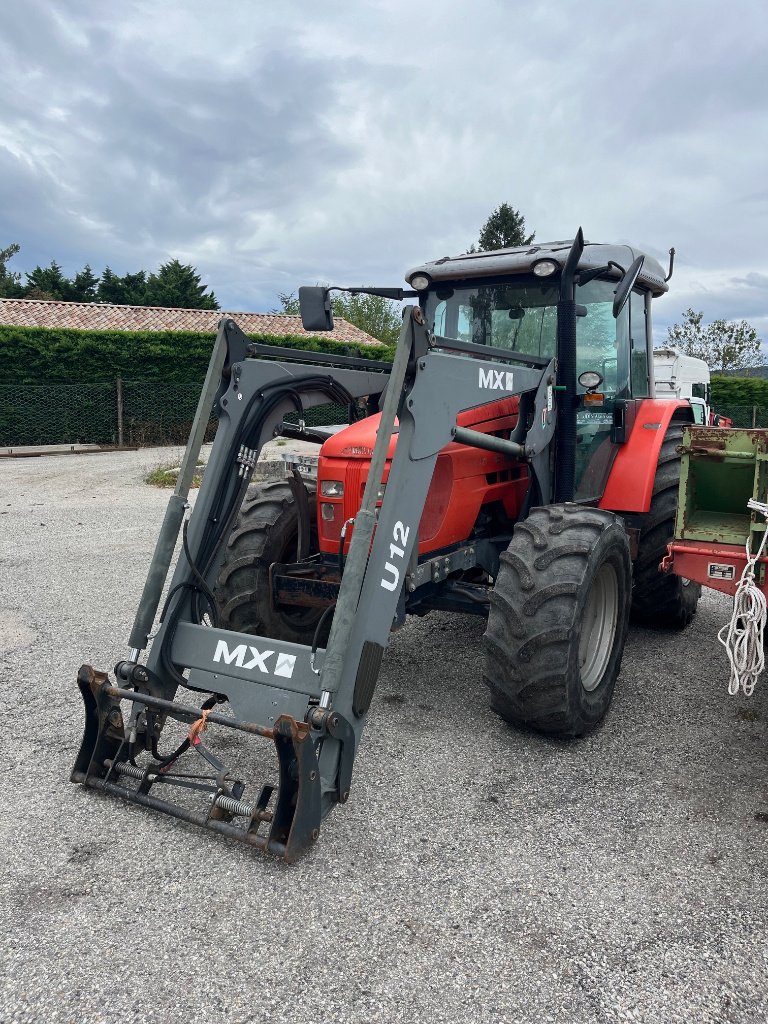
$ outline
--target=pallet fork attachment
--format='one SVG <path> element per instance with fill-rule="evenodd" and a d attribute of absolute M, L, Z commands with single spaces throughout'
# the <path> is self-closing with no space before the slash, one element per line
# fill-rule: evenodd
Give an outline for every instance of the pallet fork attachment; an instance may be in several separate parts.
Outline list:
<path fill-rule="evenodd" d="M 293 863 L 318 839 L 321 820 L 319 775 L 309 726 L 287 715 L 280 716 L 271 729 L 183 704 L 155 698 L 147 693 L 110 686 L 107 675 L 84 664 L 78 674 L 78 685 L 85 707 L 86 724 L 83 739 L 70 780 L 159 811 L 248 844 Z M 253 805 L 241 799 L 245 785 L 230 778 L 221 762 L 207 749 L 199 734 L 208 723 L 273 740 L 280 770 L 275 807 L 270 808 L 274 787 L 265 783 Z M 130 739 L 121 709 L 123 699 L 190 725 L 183 751 L 168 763 L 159 762 L 140 769 L 126 753 Z M 162 784 L 204 791 L 208 798 L 208 813 L 194 812 L 151 794 L 150 790 Z M 197 752 L 207 764 L 208 777 L 174 771 L 177 762 L 187 750 Z M 138 780 L 138 786 L 128 786 L 129 780 Z"/>
<path fill-rule="evenodd" d="M 172 815 L 293 861 L 311 846 L 327 813 L 349 797 L 353 765 L 391 628 L 400 604 L 406 571 L 416 549 L 418 528 L 439 452 L 456 437 L 458 412 L 505 395 L 525 395 L 535 408 L 529 432 L 510 448 L 529 462 L 542 495 L 550 492 L 549 462 L 544 457 L 558 418 L 553 402 L 556 360 L 532 359 L 520 366 L 520 355 L 437 339 L 427 328 L 419 306 L 407 306 L 392 366 L 345 358 L 331 367 L 327 357 L 311 364 L 313 353 L 297 352 L 271 360 L 250 343 L 231 319 L 222 320 L 176 487 L 163 523 L 130 636 L 128 657 L 115 667 L 116 685 L 103 673 L 84 665 L 77 676 L 87 724 L 71 780 Z M 381 418 L 360 508 L 357 514 L 325 649 L 218 628 L 213 590 L 226 545 L 263 444 L 274 436 L 288 413 L 331 401 L 347 403 L 384 393 Z M 277 753 L 278 779 L 253 790 L 220 760 L 207 739 L 219 728 L 273 741 Z M 217 432 L 194 509 L 189 513 L 188 495 L 207 423 L 214 408 L 219 419 Z M 160 734 L 173 721 L 190 727 L 177 749 L 160 754 Z M 175 790 L 189 802 L 201 796 L 208 802 L 205 813 L 156 796 L 159 785 Z M 180 532 L 182 548 L 151 645 L 149 639 Z M 383 501 L 377 499 L 397 418 L 398 440 Z M 179 687 L 205 696 L 200 706 L 175 700 Z M 214 710 L 227 704 L 231 715 Z"/>

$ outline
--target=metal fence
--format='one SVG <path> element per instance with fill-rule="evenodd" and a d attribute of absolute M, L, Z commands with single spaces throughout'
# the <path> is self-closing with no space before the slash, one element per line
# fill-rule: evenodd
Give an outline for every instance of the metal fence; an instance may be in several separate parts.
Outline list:
<path fill-rule="evenodd" d="M 73 385 L 57 384 L 32 386 L 0 385 L 0 448 L 41 445 L 78 444 L 137 447 L 181 445 L 186 442 L 199 398 L 200 384 L 176 384 L 118 379 L 112 382 Z M 734 426 L 768 428 L 768 406 L 732 405 L 716 403 L 715 411 L 733 420 Z M 308 425 L 348 423 L 349 410 L 346 406 L 329 403 L 307 410 L 304 418 Z M 216 424 L 212 419 L 205 440 L 212 440 Z M 292 412 L 285 419 L 296 422 L 298 414 Z"/>
<path fill-rule="evenodd" d="M 98 444 L 104 446 L 142 447 L 186 444 L 200 393 L 201 384 L 175 384 L 118 379 L 107 383 L 67 385 L 59 384 L 32 386 L 0 385 L 0 448 L 42 445 L 77 444 Z M 329 403 L 308 410 L 304 418 L 308 425 L 321 425 L 347 422 L 348 407 Z M 211 419 L 205 440 L 212 440 L 217 421 Z M 286 419 L 296 421 L 299 415 L 291 414 Z"/>
<path fill-rule="evenodd" d="M 712 409 L 717 413 L 732 419 L 734 427 L 759 428 L 768 428 L 768 407 L 753 405 L 738 405 L 722 404 L 715 402 Z"/>

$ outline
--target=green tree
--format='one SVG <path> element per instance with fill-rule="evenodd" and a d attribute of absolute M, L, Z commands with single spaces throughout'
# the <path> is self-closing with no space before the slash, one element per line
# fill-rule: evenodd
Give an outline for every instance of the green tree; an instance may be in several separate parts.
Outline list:
<path fill-rule="evenodd" d="M 334 315 L 347 321 L 388 346 L 397 343 L 402 324 L 401 308 L 393 301 L 380 296 L 361 294 L 337 293 L 331 297 Z"/>
<path fill-rule="evenodd" d="M 531 244 L 535 237 L 535 233 L 526 236 L 524 216 L 507 203 L 503 203 L 492 212 L 481 229 L 477 245 L 470 248 L 469 252 L 486 251 L 512 247 L 520 247 Z"/>
<path fill-rule="evenodd" d="M 151 305 L 179 308 L 220 309 L 215 295 L 203 285 L 195 268 L 173 259 L 162 265 L 156 273 L 147 274 L 144 270 L 119 276 L 107 266 L 99 279 L 88 264 L 70 280 L 55 259 L 46 267 L 36 266 L 32 272 L 26 274 L 26 282 L 22 286 L 20 274 L 7 271 L 6 262 L 21 250 L 18 244 L 14 243 L 0 251 L 0 297 L 20 297 L 62 301 L 97 302 L 146 306 Z"/>
<path fill-rule="evenodd" d="M 88 264 L 73 279 L 69 279 L 54 259 L 49 267 L 37 266 L 31 273 L 26 274 L 27 280 L 23 292 L 25 297 L 51 300 L 66 301 L 91 302 L 96 301 L 98 280 Z"/>
<path fill-rule="evenodd" d="M 20 274 L 8 270 L 6 265 L 9 260 L 20 251 L 20 246 L 16 243 L 11 243 L 6 249 L 0 249 L 0 297 L 5 298 L 13 298 L 20 297 L 22 293 L 21 278 Z"/>
<path fill-rule="evenodd" d="M 722 372 L 749 368 L 760 365 L 766 361 L 756 329 L 746 321 L 730 322 L 720 319 L 704 325 L 702 313 L 689 308 L 684 313 L 682 323 L 676 324 L 668 329 L 669 341 L 687 354 L 704 360 L 712 370 Z"/>
<path fill-rule="evenodd" d="M 71 282 L 70 293 L 70 300 L 72 301 L 88 303 L 97 301 L 97 290 L 99 282 L 99 278 L 94 275 L 89 264 L 86 264 L 82 271 L 79 272 Z"/>
<path fill-rule="evenodd" d="M 300 315 L 300 310 L 298 297 L 296 293 L 279 293 L 278 297 L 280 302 L 280 308 L 271 310 L 272 313 L 282 315 Z"/>
<path fill-rule="evenodd" d="M 68 301 L 72 290 L 72 283 L 64 275 L 62 269 L 53 259 L 49 267 L 36 266 L 34 270 L 26 275 L 26 283 L 24 287 L 24 296 L 30 298 Z"/>
<path fill-rule="evenodd" d="M 387 345 L 396 344 L 402 324 L 402 316 L 399 306 L 393 301 L 380 296 L 342 292 L 330 294 L 334 316 L 347 321 Z M 279 293 L 280 309 L 271 311 L 282 314 L 300 315 L 299 303 L 295 293 Z"/>
<path fill-rule="evenodd" d="M 146 271 L 141 271 L 121 277 L 113 272 L 110 268 L 106 267 L 99 282 L 97 292 L 97 300 L 106 303 L 144 306 L 147 288 Z"/>
<path fill-rule="evenodd" d="M 148 276 L 144 305 L 174 308 L 205 309 L 216 310 L 220 308 L 218 301 L 212 292 L 207 293 L 207 286 L 201 284 L 201 277 L 191 265 L 183 265 L 176 258 L 161 265 L 157 272 Z"/>

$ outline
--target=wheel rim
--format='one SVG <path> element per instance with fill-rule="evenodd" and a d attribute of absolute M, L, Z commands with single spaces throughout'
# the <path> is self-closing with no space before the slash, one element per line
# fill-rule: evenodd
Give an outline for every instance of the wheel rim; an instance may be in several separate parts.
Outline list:
<path fill-rule="evenodd" d="M 582 686 L 588 692 L 595 690 L 602 679 L 613 649 L 618 616 L 619 594 L 618 577 L 615 569 L 610 563 L 604 563 L 600 568 L 591 585 L 583 615 L 579 648 L 579 663 Z"/>

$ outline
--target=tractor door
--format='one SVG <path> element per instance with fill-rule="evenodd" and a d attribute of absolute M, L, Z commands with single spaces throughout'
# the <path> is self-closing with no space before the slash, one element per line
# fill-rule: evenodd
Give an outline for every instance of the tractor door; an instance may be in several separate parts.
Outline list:
<path fill-rule="evenodd" d="M 645 298 L 640 291 L 633 292 L 618 318 L 613 318 L 612 309 L 615 286 L 613 281 L 594 280 L 576 290 L 576 303 L 583 308 L 577 319 L 577 341 L 576 374 L 578 378 L 587 373 L 598 373 L 603 382 L 592 388 L 578 382 L 577 435 L 574 500 L 587 502 L 601 499 L 619 445 L 612 440 L 614 424 L 618 419 L 621 408 L 629 399 L 646 397 L 649 393 L 648 356 Z"/>

